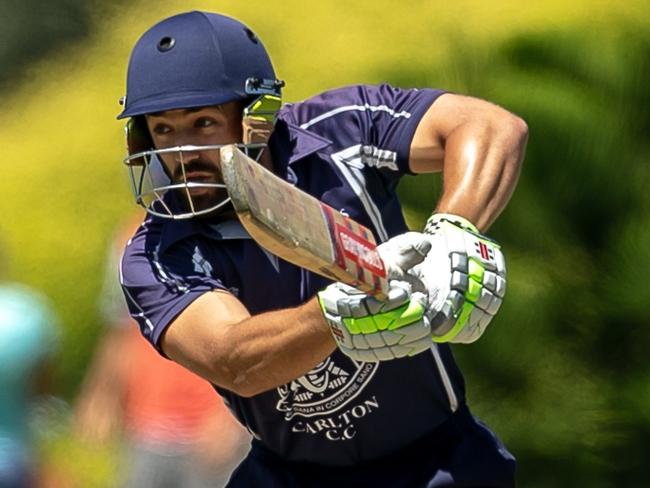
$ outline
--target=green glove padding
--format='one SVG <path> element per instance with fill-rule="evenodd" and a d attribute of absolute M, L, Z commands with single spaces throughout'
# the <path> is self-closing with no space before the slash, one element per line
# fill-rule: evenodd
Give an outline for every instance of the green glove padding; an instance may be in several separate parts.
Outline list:
<path fill-rule="evenodd" d="M 434 214 L 427 222 L 424 232 L 430 235 L 432 246 L 424 261 L 410 269 L 411 273 L 427 285 L 428 297 L 428 304 L 427 314 L 430 319 L 434 342 L 470 343 L 479 339 L 499 309 L 505 293 L 506 283 L 506 270 L 504 257 L 498 244 L 492 240 L 480 234 L 470 222 L 460 217 L 447 214 Z"/>
<path fill-rule="evenodd" d="M 334 283 L 318 294 L 319 303 L 339 348 L 345 354 L 355 360 L 365 362 L 373 362 L 391 360 L 420 353 L 431 347 L 431 331 L 428 319 L 425 315 L 426 305 L 423 293 L 411 293 L 411 286 L 406 282 L 391 281 L 387 300 L 380 301 L 350 286 L 340 283 Z"/>

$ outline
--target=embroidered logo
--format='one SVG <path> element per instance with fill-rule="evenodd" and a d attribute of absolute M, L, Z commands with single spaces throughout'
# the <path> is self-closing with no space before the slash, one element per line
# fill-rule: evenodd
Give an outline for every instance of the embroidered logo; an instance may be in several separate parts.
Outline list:
<path fill-rule="evenodd" d="M 362 145 L 360 151 L 361 161 L 368 166 L 374 166 L 378 168 L 382 168 L 385 167 L 391 170 L 395 171 L 399 170 L 396 163 L 397 153 L 393 151 L 378 148 L 374 146 L 366 145 Z"/>
<path fill-rule="evenodd" d="M 286 385 L 277 388 L 279 399 L 275 408 L 284 415 L 284 420 L 290 423 L 291 432 L 298 434 L 318 435 L 329 441 L 343 441 L 353 439 L 357 433 L 356 422 L 380 408 L 379 402 L 374 395 L 368 398 L 359 397 L 378 369 L 380 363 L 366 363 L 354 361 L 344 356 L 335 354 L 318 365 L 308 373 Z"/>
<path fill-rule="evenodd" d="M 198 273 L 203 274 L 207 276 L 211 276 L 213 268 L 211 264 L 205 259 L 200 251 L 197 245 L 194 250 L 194 255 L 193 253 L 192 259 L 194 266 L 194 271 Z"/>
<path fill-rule="evenodd" d="M 341 162 L 350 167 L 358 169 L 362 169 L 365 167 L 387 168 L 393 171 L 398 171 L 397 160 L 397 152 L 386 149 L 382 149 L 371 145 L 354 145 L 332 154 L 331 157 L 336 161 Z"/>
<path fill-rule="evenodd" d="M 277 404 L 277 409 L 283 413 L 286 421 L 296 416 L 309 417 L 319 415 L 330 414 L 342 408 L 360 394 L 363 389 L 378 369 L 379 363 L 371 363 L 357 362 L 350 359 L 332 355 L 305 375 L 287 384 L 277 388 L 280 398 Z M 335 356 L 338 362 L 333 361 Z M 342 362 L 347 360 L 346 365 Z"/>
<path fill-rule="evenodd" d="M 319 364 L 307 374 L 288 384 L 278 387 L 279 398 L 276 409 L 284 414 L 284 420 L 291 423 L 291 432 L 297 434 L 316 435 L 324 437 L 327 441 L 344 441 L 352 439 L 357 435 L 356 421 L 379 409 L 379 402 L 375 396 L 364 398 L 358 398 L 379 368 L 379 363 L 366 363 L 358 362 L 344 356 L 335 354 Z"/>
<path fill-rule="evenodd" d="M 480 241 L 476 241 L 475 244 L 476 250 L 483 259 L 487 261 L 494 261 L 494 252 L 492 248 L 487 246 L 484 242 Z"/>

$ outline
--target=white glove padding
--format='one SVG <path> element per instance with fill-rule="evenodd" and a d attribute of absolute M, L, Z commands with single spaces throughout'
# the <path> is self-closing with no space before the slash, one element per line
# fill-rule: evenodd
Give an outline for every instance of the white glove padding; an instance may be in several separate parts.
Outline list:
<path fill-rule="evenodd" d="M 410 271 L 427 285 L 429 306 L 427 311 L 431 324 L 433 341 L 438 342 L 471 343 L 479 339 L 499 309 L 505 293 L 506 283 L 506 274 L 505 261 L 499 245 L 495 242 L 480 234 L 470 222 L 458 216 L 446 214 L 434 214 L 428 221 L 424 232 L 430 235 L 432 247 L 425 260 Z"/>
<path fill-rule="evenodd" d="M 376 248 L 385 266 L 387 278 L 389 280 L 405 281 L 411 284 L 412 290 L 425 293 L 427 292 L 425 284 L 416 276 L 407 272 L 415 265 L 423 261 L 431 248 L 431 243 L 428 235 L 417 232 L 407 232 L 396 236 L 381 244 Z"/>
<path fill-rule="evenodd" d="M 417 292 L 411 293 L 411 287 L 407 282 L 390 281 L 388 297 L 385 301 L 381 301 L 350 286 L 336 282 L 317 294 L 321 308 L 339 348 L 345 354 L 356 361 L 373 362 L 389 360 L 414 355 L 429 349 L 431 345 L 431 331 L 428 319 L 425 314 L 426 308 L 425 295 Z"/>

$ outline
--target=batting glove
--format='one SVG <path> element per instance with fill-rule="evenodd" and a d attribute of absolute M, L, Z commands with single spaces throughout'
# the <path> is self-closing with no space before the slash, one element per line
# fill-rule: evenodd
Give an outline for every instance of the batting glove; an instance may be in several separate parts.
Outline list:
<path fill-rule="evenodd" d="M 408 271 L 419 263 L 423 261 L 431 248 L 430 236 L 419 232 L 407 232 L 396 236 L 381 244 L 376 248 L 384 264 L 386 271 L 387 280 L 406 281 L 411 285 L 413 291 L 417 291 L 427 293 L 426 285 L 415 275 Z"/>
<path fill-rule="evenodd" d="M 364 362 L 374 362 L 390 360 L 414 355 L 429 349 L 431 345 L 431 329 L 426 314 L 426 295 L 418 292 L 411 293 L 411 287 L 407 282 L 391 281 L 387 299 L 381 301 L 354 288 L 342 283 L 333 283 L 318 294 L 319 303 L 333 335 L 340 350 L 354 360 Z"/>
<path fill-rule="evenodd" d="M 430 235 L 431 249 L 423 262 L 413 267 L 409 272 L 425 283 L 428 294 L 428 305 L 427 314 L 430 319 L 433 342 L 471 343 L 479 339 L 500 307 L 505 293 L 506 285 L 506 274 L 505 261 L 499 245 L 494 241 L 480 234 L 474 225 L 462 217 L 448 214 L 434 214 L 427 222 L 424 232 Z"/>

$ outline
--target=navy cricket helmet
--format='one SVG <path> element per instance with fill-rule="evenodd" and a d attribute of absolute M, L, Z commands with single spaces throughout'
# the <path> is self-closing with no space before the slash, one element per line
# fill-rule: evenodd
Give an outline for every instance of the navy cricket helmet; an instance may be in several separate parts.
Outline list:
<path fill-rule="evenodd" d="M 127 73 L 126 94 L 121 101 L 125 109 L 118 115 L 118 119 L 131 118 L 127 123 L 127 148 L 130 155 L 124 160 L 130 170 L 132 187 L 137 202 L 151 214 L 174 218 L 187 218 L 211 212 L 222 206 L 225 202 L 202 209 L 195 208 L 188 188 L 200 186 L 218 186 L 185 181 L 173 183 L 154 148 L 143 115 L 170 110 L 219 105 L 238 100 L 246 107 L 243 116 L 250 114 L 252 119 L 274 120 L 280 105 L 281 90 L 285 83 L 277 79 L 269 56 L 261 41 L 250 28 L 237 20 L 220 14 L 197 11 L 192 11 L 167 18 L 147 30 L 137 42 L 131 54 Z M 164 197 L 169 192 L 179 195 L 186 204 L 181 212 L 171 209 Z M 163 152 L 178 151 L 182 159 L 183 152 L 196 151 L 196 147 L 179 146 L 178 148 L 165 148 Z M 241 144 L 245 150 L 258 149 L 265 144 Z M 215 144 L 210 150 L 219 150 Z"/>
<path fill-rule="evenodd" d="M 127 76 L 127 87 L 123 110 L 117 119 L 174 109 L 216 105 L 265 93 L 280 96 L 283 82 L 276 79 L 271 61 L 262 43 L 252 30 L 237 20 L 219 14 L 193 11 L 168 18 L 153 26 L 138 40 L 131 54 Z"/>

